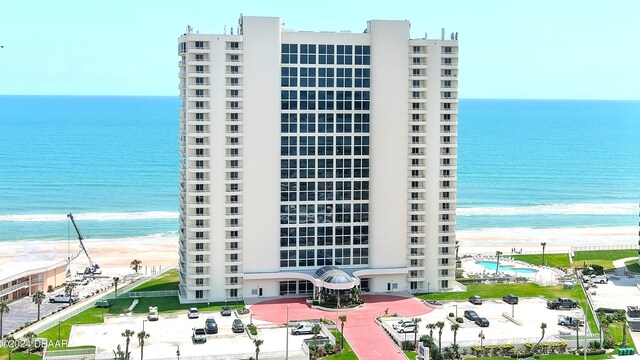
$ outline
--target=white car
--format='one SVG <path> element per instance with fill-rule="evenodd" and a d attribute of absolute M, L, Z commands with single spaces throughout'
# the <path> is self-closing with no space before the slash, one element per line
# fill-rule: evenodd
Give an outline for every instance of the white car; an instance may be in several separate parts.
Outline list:
<path fill-rule="evenodd" d="M 306 334 L 312 334 L 313 332 L 313 328 L 318 324 L 306 323 L 301 323 L 291 329 L 291 334 L 295 335 Z"/>
<path fill-rule="evenodd" d="M 199 312 L 197 308 L 190 308 L 188 312 L 188 318 L 191 319 L 195 319 L 199 318 Z"/>
<path fill-rule="evenodd" d="M 417 327 L 415 323 L 411 322 L 407 322 L 409 323 L 404 323 L 403 325 L 396 328 L 396 331 L 398 331 L 398 333 L 412 333 L 417 331 Z"/>
<path fill-rule="evenodd" d="M 403 319 L 393 323 L 392 327 L 397 330 L 402 327 L 406 325 L 404 324 L 414 324 L 412 320 L 404 319 Z"/>
<path fill-rule="evenodd" d="M 64 294 L 60 294 L 53 296 L 49 297 L 49 302 L 52 303 L 69 303 L 69 297 Z M 71 302 L 75 302 L 79 300 L 79 297 L 76 295 L 72 295 L 71 298 Z"/>

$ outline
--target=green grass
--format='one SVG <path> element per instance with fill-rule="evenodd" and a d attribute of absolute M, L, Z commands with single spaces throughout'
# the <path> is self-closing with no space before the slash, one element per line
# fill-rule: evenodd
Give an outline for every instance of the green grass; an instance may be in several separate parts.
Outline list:
<path fill-rule="evenodd" d="M 29 355 L 28 353 L 24 352 L 16 352 L 12 353 L 12 360 L 26 360 L 30 359 L 33 360 L 37 360 L 41 359 L 41 355 L 39 354 L 33 353 Z M 8 359 L 8 352 L 5 351 L 3 354 L 0 354 L 0 359 Z"/>
<path fill-rule="evenodd" d="M 175 297 L 138 298 L 138 303 L 132 311 L 135 314 L 147 314 L 149 306 L 157 306 L 159 313 L 167 313 L 185 311 L 192 307 L 196 307 L 201 311 L 219 311 L 225 304 L 233 309 L 237 308 L 241 308 L 244 306 L 242 302 L 227 302 L 195 303 L 181 304 L 177 296 Z M 111 305 L 108 309 L 108 314 L 120 314 L 125 312 L 130 307 L 134 300 L 130 298 L 119 298 L 117 299 L 109 300 Z"/>
<path fill-rule="evenodd" d="M 637 259 L 633 259 L 635 260 L 630 260 L 626 262 L 625 263 L 626 268 L 627 266 L 628 271 L 634 272 L 636 273 L 640 273 L 640 266 Z"/>
<path fill-rule="evenodd" d="M 408 359 L 413 360 L 415 360 L 417 355 L 417 352 L 413 351 L 406 351 L 404 352 Z"/>
<path fill-rule="evenodd" d="M 616 344 L 621 344 L 623 339 L 622 332 L 622 324 L 623 323 L 619 322 L 609 324 L 609 334 L 614 340 Z M 627 338 L 626 336 L 627 344 L 625 347 L 629 348 L 630 347 L 636 348 L 630 333 L 629 329 L 627 329 Z"/>
<path fill-rule="evenodd" d="M 618 250 L 596 251 L 579 251 L 575 252 L 574 261 L 574 266 L 582 267 L 583 265 L 595 264 L 603 266 L 605 271 L 612 271 L 616 269 L 613 265 L 613 261 L 624 258 L 638 256 L 637 250 L 628 249 L 630 250 Z"/>
<path fill-rule="evenodd" d="M 538 360 L 580 360 L 584 358 L 584 355 L 564 354 L 554 354 L 552 355 L 540 355 Z M 589 355 L 586 357 L 590 360 L 612 359 L 613 357 L 608 354 L 602 354 L 600 355 Z M 477 360 L 510 360 L 513 358 L 507 357 L 480 357 L 472 359 Z"/>
<path fill-rule="evenodd" d="M 589 309 L 583 292 L 579 285 L 574 286 L 573 289 L 564 289 L 562 285 L 550 286 L 544 287 L 534 283 L 520 283 L 516 284 L 471 284 L 467 285 L 467 291 L 463 292 L 455 292 L 424 294 L 419 294 L 418 297 L 425 300 L 430 300 L 434 299 L 441 300 L 466 300 L 472 295 L 479 295 L 483 298 L 496 298 L 500 299 L 507 294 L 512 293 L 520 297 L 533 297 L 542 296 L 550 300 L 560 297 L 566 297 L 571 298 L 577 301 L 583 309 Z M 589 325 L 592 331 L 596 331 L 597 329 L 593 315 L 590 311 L 586 311 Z"/>
<path fill-rule="evenodd" d="M 131 290 L 132 292 L 147 291 L 157 291 L 174 290 L 178 290 L 179 284 L 179 274 L 178 269 L 173 269 L 168 271 L 160 276 L 141 285 Z"/>
<path fill-rule="evenodd" d="M 569 257 L 568 254 L 545 254 L 545 262 L 547 266 L 556 267 L 570 267 Z M 514 259 L 526 262 L 533 265 L 542 265 L 542 254 L 533 254 L 531 255 L 511 255 Z"/>
<path fill-rule="evenodd" d="M 338 354 L 330 355 L 332 356 L 323 357 L 323 359 L 332 359 L 355 360 L 359 360 L 355 353 L 352 349 L 346 339 L 344 341 L 344 349 Z M 336 331 L 332 331 L 332 334 L 335 336 L 337 345 L 341 342 L 342 336 L 340 332 Z"/>
<path fill-rule="evenodd" d="M 72 325 L 77 324 L 89 324 L 102 323 L 103 321 L 101 309 L 97 308 L 90 308 L 62 322 L 59 327 L 57 325 L 39 334 L 37 337 L 46 338 L 55 343 L 58 339 L 58 328 L 60 331 L 60 341 L 64 340 L 68 341 Z M 67 347 L 62 347 L 50 346 L 48 350 L 56 350 L 67 349 Z M 104 314 L 108 314 L 106 310 Z"/>

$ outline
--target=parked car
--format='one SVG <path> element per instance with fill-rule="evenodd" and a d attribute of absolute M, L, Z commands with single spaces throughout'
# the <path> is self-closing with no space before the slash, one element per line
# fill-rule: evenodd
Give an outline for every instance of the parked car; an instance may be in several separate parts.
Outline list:
<path fill-rule="evenodd" d="M 547 308 L 556 310 L 570 308 L 575 308 L 579 305 L 576 301 L 566 298 L 558 298 L 557 300 L 549 301 L 547 301 Z"/>
<path fill-rule="evenodd" d="M 190 308 L 188 311 L 188 318 L 193 319 L 195 319 L 199 318 L 199 312 L 197 308 Z"/>
<path fill-rule="evenodd" d="M 475 311 L 471 310 L 465 310 L 464 313 L 464 317 L 472 321 L 476 321 L 475 320 L 480 317 L 479 316 Z"/>
<path fill-rule="evenodd" d="M 597 275 L 593 274 L 591 275 L 584 275 L 583 278 L 583 282 L 588 282 L 599 283 L 603 284 L 608 282 L 608 277 L 605 275 Z"/>
<path fill-rule="evenodd" d="M 479 317 L 474 320 L 475 324 L 476 324 L 481 327 L 487 327 L 489 326 L 489 322 L 486 318 L 482 317 Z"/>
<path fill-rule="evenodd" d="M 193 331 L 192 339 L 194 343 L 196 343 L 200 342 L 205 343 L 207 340 L 206 332 L 204 328 L 194 328 Z"/>
<path fill-rule="evenodd" d="M 159 318 L 158 311 L 158 307 L 156 306 L 150 306 L 149 309 L 148 320 L 151 321 L 157 321 Z"/>
<path fill-rule="evenodd" d="M 395 329 L 400 333 L 412 333 L 417 331 L 417 327 L 415 323 L 411 322 L 407 323 L 404 324 L 404 325 L 397 328 Z"/>
<path fill-rule="evenodd" d="M 69 303 L 69 297 L 64 294 L 60 294 L 53 296 L 49 297 L 49 302 L 52 303 Z M 75 302 L 79 300 L 79 297 L 76 295 L 71 295 L 71 303 Z"/>
<path fill-rule="evenodd" d="M 406 324 L 413 323 L 413 321 L 411 320 L 406 319 L 402 319 L 392 324 L 392 327 L 397 330 L 398 328 L 402 327 Z"/>
<path fill-rule="evenodd" d="M 231 308 L 226 306 L 222 308 L 220 312 L 221 316 L 231 316 L 232 312 Z"/>
<path fill-rule="evenodd" d="M 518 298 L 516 295 L 512 294 L 508 294 L 502 297 L 503 301 L 507 302 L 509 304 L 518 304 Z"/>
<path fill-rule="evenodd" d="M 476 305 L 481 305 L 482 303 L 482 299 L 481 297 L 477 295 L 472 295 L 474 296 L 469 297 L 469 302 Z"/>
<path fill-rule="evenodd" d="M 291 329 L 291 334 L 295 335 L 306 334 L 312 334 L 313 332 L 313 328 L 318 324 L 308 323 L 299 323 L 299 324 Z"/>
<path fill-rule="evenodd" d="M 235 333 L 240 333 L 244 332 L 244 326 L 243 322 L 239 319 L 235 319 L 232 324 L 232 331 Z"/>
<path fill-rule="evenodd" d="M 216 320 L 213 318 L 207 318 L 205 322 L 205 330 L 207 334 L 217 334 L 218 332 L 218 326 Z"/>
<path fill-rule="evenodd" d="M 558 325 L 566 326 L 570 327 L 574 327 L 578 326 L 583 325 L 583 321 L 580 319 L 570 316 L 560 316 L 558 319 Z"/>

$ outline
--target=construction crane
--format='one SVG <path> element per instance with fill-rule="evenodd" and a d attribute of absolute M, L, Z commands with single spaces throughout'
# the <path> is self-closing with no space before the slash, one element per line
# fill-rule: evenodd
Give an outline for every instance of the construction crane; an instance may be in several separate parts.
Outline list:
<path fill-rule="evenodd" d="M 98 275 L 102 273 L 100 266 L 96 263 L 88 248 L 85 245 L 83 241 L 84 239 L 74 219 L 73 215 L 70 213 L 66 215 L 71 221 L 76 231 L 80 245 L 80 250 L 73 258 L 69 258 L 69 266 L 73 259 L 77 258 L 83 252 L 87 257 L 89 261 L 89 267 L 85 268 L 84 272 L 79 272 L 79 274 L 86 275 Z"/>

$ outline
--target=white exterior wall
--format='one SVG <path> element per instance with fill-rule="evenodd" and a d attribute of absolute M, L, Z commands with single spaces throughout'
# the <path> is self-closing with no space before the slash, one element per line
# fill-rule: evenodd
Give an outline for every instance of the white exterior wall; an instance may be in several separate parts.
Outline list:
<path fill-rule="evenodd" d="M 407 165 L 407 109 L 408 103 L 407 92 L 409 23 L 405 21 L 370 21 L 368 31 L 371 38 L 371 131 L 370 136 L 371 152 L 370 201 L 370 266 L 374 268 L 395 267 L 406 267 L 407 207 L 407 185 L 406 181 Z M 404 278 L 401 282 L 403 290 L 405 283 Z"/>
<path fill-rule="evenodd" d="M 280 18 L 245 17 L 243 26 L 244 72 L 244 190 L 243 195 L 244 221 L 243 258 L 244 272 L 256 272 L 277 271 L 279 267 L 279 256 L 280 156 Z"/>
<path fill-rule="evenodd" d="M 371 292 L 388 292 L 388 283 L 397 283 L 396 291 L 408 290 L 410 281 L 416 281 L 415 276 L 407 275 L 409 270 L 419 269 L 420 290 L 439 290 L 441 280 L 454 280 L 455 208 L 455 166 L 445 168 L 452 171 L 452 189 L 441 190 L 441 134 L 441 46 L 448 44 L 455 46 L 457 64 L 457 41 L 409 40 L 409 21 L 369 21 L 367 33 L 282 32 L 280 18 L 256 17 L 243 17 L 243 35 L 207 35 L 189 34 L 181 37 L 181 41 L 207 41 L 210 60 L 196 65 L 207 64 L 211 70 L 205 74 L 181 74 L 181 82 L 188 83 L 191 76 L 205 76 L 211 85 L 195 87 L 208 90 L 208 96 L 193 98 L 188 95 L 183 98 L 189 105 L 193 101 L 209 101 L 209 109 L 196 111 L 209 114 L 210 120 L 203 122 L 188 121 L 191 110 L 188 105 L 180 116 L 186 118 L 181 127 L 204 124 L 210 127 L 206 134 L 195 134 L 183 130 L 186 144 L 196 137 L 205 137 L 209 144 L 204 146 L 210 152 L 205 169 L 193 169 L 193 164 L 202 158 L 186 156 L 186 185 L 196 171 L 204 172 L 209 178 L 205 204 L 196 204 L 195 196 L 204 195 L 188 190 L 184 193 L 183 208 L 190 214 L 197 208 L 204 208 L 210 214 L 206 218 L 210 225 L 204 229 L 194 228 L 195 220 L 203 217 L 186 216 L 185 238 L 191 239 L 197 231 L 206 231 L 208 240 L 201 240 L 209 250 L 204 252 L 192 252 L 194 240 L 181 240 L 181 249 L 185 254 L 185 274 L 181 274 L 182 300 L 194 302 L 196 289 L 205 290 L 205 298 L 199 301 L 216 301 L 228 298 L 230 289 L 238 289 L 238 297 L 251 297 L 261 288 L 263 297 L 279 296 L 279 281 L 296 280 L 285 274 L 280 277 L 280 148 L 280 47 L 282 43 L 371 45 L 369 219 L 369 265 L 345 266 L 345 268 L 365 268 L 371 275 L 360 277 L 368 279 Z M 426 185 L 423 207 L 424 221 L 419 224 L 425 229 L 419 238 L 425 255 L 409 256 L 410 242 L 409 219 L 411 170 L 408 152 L 411 148 L 411 63 L 411 47 L 415 44 L 426 46 L 428 54 L 426 81 L 426 119 L 424 136 L 424 177 L 419 180 Z M 228 189 L 228 140 L 231 135 L 241 139 L 240 192 L 240 216 L 228 216 Z M 240 66 L 241 86 L 232 88 L 242 90 L 239 99 L 229 99 L 226 94 L 229 89 L 227 69 L 228 65 Z M 441 222 L 441 191 L 450 191 L 451 221 Z M 226 58 L 229 41 L 239 42 L 240 49 L 232 53 L 241 54 L 241 62 L 230 64 Z M 240 133 L 234 135 L 228 132 L 230 111 L 241 113 Z M 450 224 L 450 244 L 439 244 L 438 225 Z M 230 251 L 227 230 L 240 230 L 239 249 Z M 228 254 L 239 254 L 239 274 L 228 273 Z M 454 148 L 457 136 L 457 111 L 449 111 L 455 118 L 451 135 Z M 225 221 L 230 218 L 240 218 L 240 227 L 231 229 Z M 242 109 L 228 110 L 228 100 L 239 100 Z M 190 275 L 197 265 L 204 267 L 207 275 Z M 438 258 L 450 257 L 450 266 L 438 266 Z M 205 263 L 195 263 L 195 254 L 205 254 Z M 204 286 L 195 286 L 195 278 L 205 278 Z M 438 271 L 449 267 L 449 276 L 441 276 Z M 449 248 L 449 255 L 438 255 L 444 246 Z M 408 262 L 419 257 L 419 265 L 411 267 Z M 238 277 L 238 285 L 228 283 L 231 277 Z M 188 154 L 193 146 L 183 145 Z M 197 63 L 187 61 L 187 68 Z"/>

